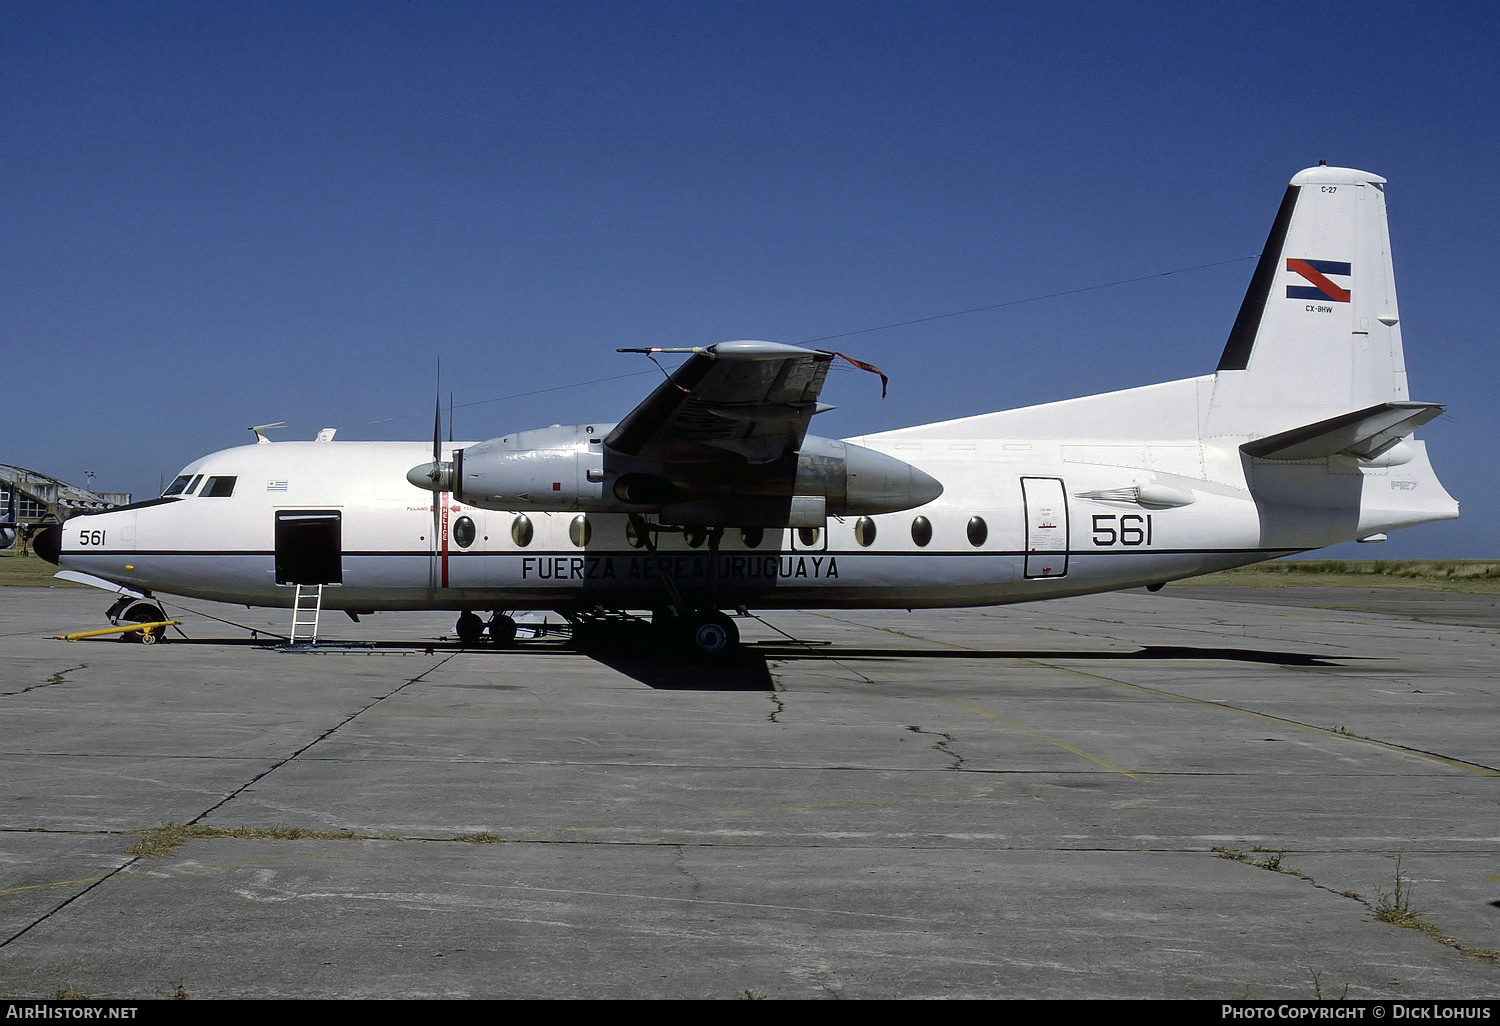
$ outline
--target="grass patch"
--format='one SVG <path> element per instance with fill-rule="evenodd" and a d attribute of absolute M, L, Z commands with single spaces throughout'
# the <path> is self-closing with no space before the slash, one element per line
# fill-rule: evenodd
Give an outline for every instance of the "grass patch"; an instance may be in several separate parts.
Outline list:
<path fill-rule="evenodd" d="M 128 854 L 144 857 L 164 857 L 172 854 L 189 840 L 211 838 L 227 838 L 286 841 L 293 840 L 339 840 L 400 839 L 391 837 L 357 833 L 353 831 L 324 831 L 290 827 L 221 827 L 202 825 L 170 824 L 160 827 L 135 832 L 141 839 L 127 850 Z"/>
<path fill-rule="evenodd" d="M 1402 873 L 1402 856 L 1398 853 L 1396 861 L 1396 874 L 1393 890 L 1389 892 L 1377 888 L 1378 900 L 1375 907 L 1376 917 L 1379 921 L 1405 927 L 1415 927 L 1421 920 L 1421 912 L 1412 905 L 1410 882 Z"/>
<path fill-rule="evenodd" d="M 1314 985 L 1315 999 L 1319 1001 L 1332 1000 L 1342 1001 L 1347 1000 L 1349 989 L 1349 985 L 1346 983 L 1340 996 L 1335 999 L 1326 998 L 1323 993 L 1321 985 L 1321 975 L 1318 971 L 1309 970 Z"/>
<path fill-rule="evenodd" d="M 17 556 L 14 550 L 0 551 L 0 586 L 82 588 L 86 586 L 54 579 L 53 574 L 62 569 L 32 554 Z"/>
<path fill-rule="evenodd" d="M 1404 928 L 1415 930 L 1446 946 L 1453 948 L 1469 958 L 1500 965 L 1500 950 L 1472 947 L 1444 933 L 1435 925 L 1426 919 L 1422 911 L 1412 904 L 1411 880 L 1402 872 L 1402 856 L 1397 854 L 1394 887 L 1389 891 L 1377 888 L 1378 900 L 1374 906 L 1375 918 L 1379 921 Z"/>
<path fill-rule="evenodd" d="M 415 838 L 410 836 L 368 833 L 346 830 L 319 830 L 286 826 L 258 827 L 231 827 L 204 825 L 167 824 L 159 827 L 129 832 L 140 839 L 126 851 L 131 855 L 150 858 L 168 857 L 190 840 L 224 838 L 281 841 L 318 840 L 382 840 L 386 841 L 443 840 L 439 838 Z M 491 844 L 504 843 L 505 837 L 491 832 L 477 832 L 452 836 L 451 841 L 470 844 Z"/>
<path fill-rule="evenodd" d="M 1173 586 L 1200 584 L 1276 587 L 1307 586 L 1397 587 L 1493 594 L 1500 594 L 1500 560 L 1319 560 L 1283 559 L 1218 572 L 1180 582 Z"/>
<path fill-rule="evenodd" d="M 1282 865 L 1286 853 L 1283 849 L 1274 851 L 1256 846 L 1255 852 L 1269 852 L 1266 858 L 1254 863 L 1261 868 L 1273 871 L 1281 871 Z"/>
<path fill-rule="evenodd" d="M 1356 890 L 1343 890 L 1341 896 L 1359 901 L 1373 911 L 1376 920 L 1419 932 L 1444 945 L 1452 948 L 1469 958 L 1500 965 L 1500 950 L 1470 946 L 1446 934 L 1425 918 L 1423 912 L 1412 903 L 1411 879 L 1403 873 L 1402 856 L 1397 854 L 1394 885 L 1390 891 L 1377 888 L 1378 898 L 1373 904 Z M 1251 852 L 1229 847 L 1216 847 L 1211 850 L 1216 857 L 1248 864 L 1256 867 L 1310 881 L 1308 874 L 1284 864 L 1286 852 L 1256 846 Z M 1314 985 L 1321 999 L 1320 981 L 1314 972 Z M 1264 853 L 1264 858 L 1255 858 L 1256 853 Z"/>
<path fill-rule="evenodd" d="M 1238 849 L 1226 847 L 1216 847 L 1211 850 L 1219 858 L 1241 862 L 1270 871 L 1303 879 L 1308 879 L 1307 874 L 1283 864 L 1287 851 L 1256 846 L 1251 853 Z M 1262 854 L 1264 858 L 1256 858 L 1255 854 Z"/>

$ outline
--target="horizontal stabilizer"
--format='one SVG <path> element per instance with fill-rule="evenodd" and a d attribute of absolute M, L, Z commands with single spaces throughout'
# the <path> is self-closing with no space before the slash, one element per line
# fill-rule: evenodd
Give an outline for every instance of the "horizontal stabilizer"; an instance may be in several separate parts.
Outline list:
<path fill-rule="evenodd" d="M 1358 411 L 1340 415 L 1248 442 L 1239 447 L 1249 456 L 1266 459 L 1290 460 L 1323 458 L 1335 455 L 1347 455 L 1366 460 L 1377 458 L 1419 427 L 1437 417 L 1444 409 L 1443 405 L 1417 402 L 1386 402 Z"/>

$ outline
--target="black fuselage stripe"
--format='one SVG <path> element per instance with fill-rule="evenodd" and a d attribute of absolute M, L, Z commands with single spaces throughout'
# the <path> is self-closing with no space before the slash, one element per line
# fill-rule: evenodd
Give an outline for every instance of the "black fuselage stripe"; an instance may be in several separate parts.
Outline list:
<path fill-rule="evenodd" d="M 718 556 L 777 556 L 820 555 L 886 557 L 1005 557 L 1014 558 L 1058 555 L 1079 556 L 1250 555 L 1274 556 L 1306 551 L 1295 547 L 1259 548 L 1142 548 L 1130 548 L 1053 550 L 1046 552 L 1019 550 L 929 550 L 923 549 L 903 550 L 853 549 L 812 550 L 800 549 L 776 550 L 736 549 L 719 551 Z M 67 556 L 107 556 L 113 558 L 134 558 L 151 556 L 274 557 L 274 550 L 225 550 L 215 549 L 159 550 L 77 549 L 62 553 Z M 522 549 L 499 551 L 452 551 L 451 558 L 563 557 L 588 556 L 632 557 L 649 555 L 642 549 L 592 550 L 587 548 L 563 550 Z M 344 550 L 340 556 L 359 558 L 403 557 L 431 558 L 431 550 Z M 711 554 L 707 548 L 663 551 L 662 556 L 706 556 Z"/>

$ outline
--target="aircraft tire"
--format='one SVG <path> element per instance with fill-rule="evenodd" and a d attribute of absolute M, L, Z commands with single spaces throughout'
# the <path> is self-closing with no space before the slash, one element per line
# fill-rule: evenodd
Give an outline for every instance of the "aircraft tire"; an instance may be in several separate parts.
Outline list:
<path fill-rule="evenodd" d="M 472 612 L 466 611 L 459 616 L 455 626 L 455 632 L 461 645 L 472 646 L 480 640 L 484 630 L 484 622 Z"/>
<path fill-rule="evenodd" d="M 514 646 L 517 634 L 517 625 L 515 620 L 511 617 L 502 613 L 495 613 L 490 620 L 487 628 L 491 643 L 500 648 L 505 648 Z"/>
<path fill-rule="evenodd" d="M 126 622 L 143 623 L 165 620 L 166 616 L 160 607 L 150 602 L 141 601 L 131 605 L 125 612 L 121 619 Z M 166 627 L 157 627 L 149 630 L 129 632 L 121 635 L 119 640 L 126 643 L 154 644 L 164 636 Z"/>
<path fill-rule="evenodd" d="M 738 629 L 730 618 L 717 610 L 708 613 L 700 614 L 688 618 L 686 636 L 688 650 L 701 658 L 714 659 L 726 657 L 737 648 L 739 641 Z"/>

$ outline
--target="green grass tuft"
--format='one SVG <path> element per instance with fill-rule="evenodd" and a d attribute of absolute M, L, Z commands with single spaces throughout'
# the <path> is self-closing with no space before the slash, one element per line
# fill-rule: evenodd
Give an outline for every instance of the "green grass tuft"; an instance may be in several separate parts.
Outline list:
<path fill-rule="evenodd" d="M 1293 586 L 1399 587 L 1492 594 L 1500 594 L 1500 560 L 1326 560 L 1282 559 L 1219 572 L 1192 579 L 1178 584 L 1230 584 L 1254 586 Z"/>
<path fill-rule="evenodd" d="M 505 839 L 501 836 L 487 831 L 468 834 L 456 835 L 453 840 L 464 843 L 479 844 L 487 844 L 502 843 Z"/>

